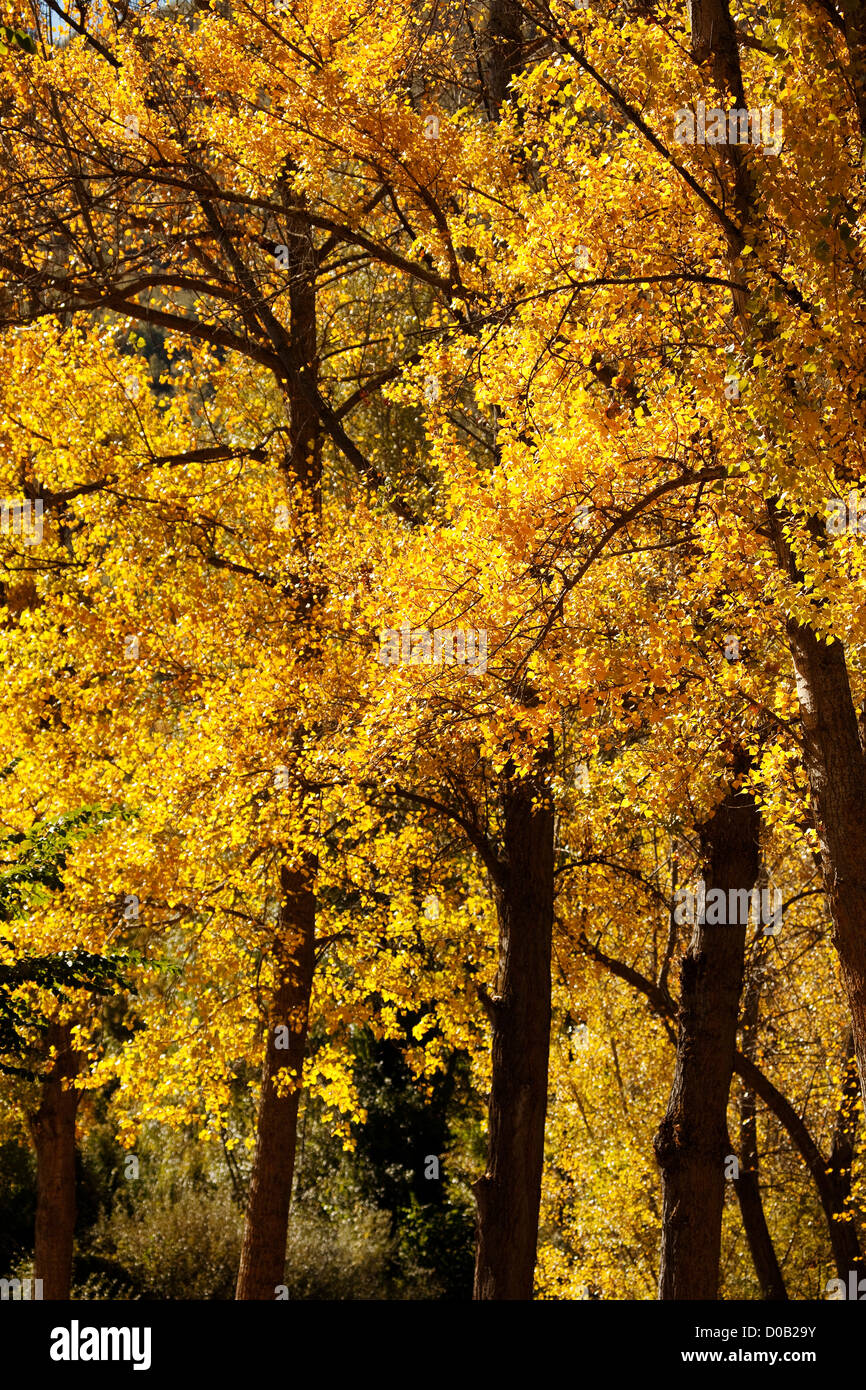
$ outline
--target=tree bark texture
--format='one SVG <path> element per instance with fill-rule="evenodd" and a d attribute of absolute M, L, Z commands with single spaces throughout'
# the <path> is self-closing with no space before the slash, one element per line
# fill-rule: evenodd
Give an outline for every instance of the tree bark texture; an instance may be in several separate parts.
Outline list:
<path fill-rule="evenodd" d="M 75 1171 L 76 1119 L 81 1093 L 71 1085 L 79 1072 L 79 1058 L 71 1044 L 71 1025 L 53 1024 L 49 1026 L 48 1043 L 57 1050 L 56 1060 L 42 1084 L 39 1107 L 29 1120 L 35 1146 L 37 1165 L 37 1201 L 35 1227 L 35 1278 L 42 1281 L 42 1298 L 50 1300 L 66 1300 L 70 1297 L 76 1212 L 76 1176 Z"/>
<path fill-rule="evenodd" d="M 282 871 L 281 937 L 275 952 L 278 976 L 268 1012 L 266 1045 L 255 1149 L 236 1296 L 240 1300 L 273 1300 L 284 1277 L 290 1200 L 295 1164 L 298 1114 L 314 968 L 315 914 L 314 877 L 309 865 L 299 869 Z"/>
<path fill-rule="evenodd" d="M 727 1106 L 734 1062 L 747 926 L 741 923 L 697 923 L 682 968 L 675 1075 L 667 1111 L 654 1141 L 663 1180 L 663 1212 L 659 1299 L 717 1299 L 726 1158 L 728 1154 Z M 752 891 L 759 872 L 759 813 L 751 794 L 731 789 L 702 830 L 707 896 L 712 889 Z"/>
<path fill-rule="evenodd" d="M 475 1186 L 477 1209 L 477 1247 L 474 1295 L 475 1299 L 527 1300 L 532 1298 L 543 1163 L 551 1010 L 551 950 L 553 919 L 554 812 L 542 770 L 537 777 L 505 783 L 503 854 L 495 890 L 499 930 L 499 964 L 495 995 L 487 1001 L 493 1035 L 487 1171 Z"/>

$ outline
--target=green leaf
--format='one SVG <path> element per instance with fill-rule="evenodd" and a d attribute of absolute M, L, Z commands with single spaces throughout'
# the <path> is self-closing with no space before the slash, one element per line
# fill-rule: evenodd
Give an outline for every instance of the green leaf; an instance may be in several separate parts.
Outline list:
<path fill-rule="evenodd" d="M 31 36 L 21 31 L 14 31 L 14 40 L 18 47 L 29 54 L 34 55 L 37 53 L 37 44 L 35 39 Z"/>
<path fill-rule="evenodd" d="M 25 32 L 13 29 L 7 26 L 0 25 L 0 53 L 4 54 L 9 52 L 8 44 L 30 54 L 35 54 L 37 50 L 37 45 L 34 39 Z"/>

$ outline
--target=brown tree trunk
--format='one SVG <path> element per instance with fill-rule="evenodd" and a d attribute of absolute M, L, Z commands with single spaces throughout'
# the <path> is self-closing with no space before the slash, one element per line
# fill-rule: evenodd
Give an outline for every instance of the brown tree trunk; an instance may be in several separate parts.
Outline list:
<path fill-rule="evenodd" d="M 834 944 L 839 955 L 842 978 L 850 1009 L 861 1090 L 866 1104 L 866 763 L 848 676 L 844 647 L 839 641 L 822 642 L 811 625 L 790 618 L 787 624 L 787 634 L 796 676 L 801 715 L 804 761 L 809 781 L 821 855 L 824 883 L 834 929 Z M 783 517 L 772 500 L 767 503 L 770 527 L 779 563 L 796 586 L 802 587 L 805 581 L 783 532 Z"/>
<path fill-rule="evenodd" d="M 810 784 L 835 939 L 851 1014 L 861 1090 L 866 1104 L 866 765 L 848 678 L 844 647 L 838 641 L 822 642 L 811 624 L 789 619 L 786 633 L 796 673 L 804 736 L 804 761 Z M 736 34 L 727 0 L 689 0 L 693 58 L 700 64 L 711 59 L 716 85 L 732 93 L 738 105 L 746 105 Z M 866 131 L 866 3 L 862 0 L 847 0 L 840 6 L 849 53 L 852 83 L 861 131 Z M 735 173 L 734 205 L 742 223 L 736 235 L 728 233 L 732 251 L 738 251 L 754 210 L 751 178 L 738 146 L 722 147 Z M 783 531 L 784 520 L 774 499 L 767 502 L 771 533 L 780 566 L 799 588 L 804 581 Z M 813 539 L 824 540 L 819 523 L 811 524 Z M 739 313 L 745 305 L 740 289 L 734 296 Z M 734 266 L 731 273 L 735 281 L 739 273 Z"/>
<path fill-rule="evenodd" d="M 76 1119 L 81 1093 L 69 1085 L 79 1073 L 79 1055 L 72 1049 L 70 1024 L 50 1024 L 47 1041 L 57 1052 L 56 1061 L 42 1085 L 39 1108 L 30 1118 L 30 1127 L 35 1146 L 37 1165 L 37 1200 L 35 1226 L 35 1278 L 42 1281 L 42 1298 L 52 1300 L 66 1300 L 70 1298 L 76 1206 L 75 1152 L 76 1136 Z"/>
<path fill-rule="evenodd" d="M 788 625 L 789 642 L 795 666 L 800 700 L 805 762 L 812 795 L 824 877 L 844 985 L 851 1014 L 861 1088 L 866 1099 L 866 768 L 842 644 L 820 642 L 813 629 L 791 621 Z"/>
<path fill-rule="evenodd" d="M 314 968 L 315 902 L 312 867 L 306 866 L 298 870 L 282 870 L 281 936 L 274 954 L 279 977 L 268 1010 L 266 1047 L 255 1151 L 236 1294 L 237 1300 L 273 1300 L 284 1276 L 290 1201 L 296 1152 L 297 1122 Z"/>
<path fill-rule="evenodd" d="M 839 0 L 838 10 L 841 12 L 849 55 L 849 79 L 854 93 L 861 135 L 866 141 L 866 3 L 862 0 Z"/>
<path fill-rule="evenodd" d="M 759 1156 L 755 1145 L 746 1146 L 746 1134 L 755 1128 L 755 1102 L 753 1094 L 746 1092 L 740 1101 L 740 1132 L 741 1136 L 740 1173 L 735 1185 L 747 1241 L 763 1299 L 782 1302 L 788 1298 L 783 1276 L 766 1219 L 761 1196 L 757 1162 Z"/>
<path fill-rule="evenodd" d="M 727 1149 L 727 1107 L 734 1059 L 747 927 L 740 923 L 697 923 L 682 968 L 675 1074 L 668 1108 L 654 1143 L 663 1181 L 663 1212 L 659 1299 L 717 1299 Z M 708 898 L 711 889 L 732 890 L 752 890 L 759 872 L 759 813 L 751 795 L 731 789 L 702 831 Z"/>
<path fill-rule="evenodd" d="M 536 778 L 505 782 L 503 849 L 495 890 L 499 930 L 499 964 L 495 996 L 485 999 L 493 1030 L 487 1171 L 475 1186 L 477 1209 L 477 1243 L 474 1299 L 527 1300 L 532 1298 L 541 1189 L 547 1096 L 551 1000 L 551 949 L 553 917 L 554 812 L 543 769 Z"/>
<path fill-rule="evenodd" d="M 272 1300 L 284 1277 L 290 1204 L 297 1142 L 297 1124 L 315 961 L 316 877 L 318 865 L 310 853 L 296 869 L 281 869 L 281 917 L 273 954 L 277 980 L 268 1011 L 266 1043 L 256 1141 L 236 1293 L 237 1300 Z M 285 236 L 291 331 L 284 383 L 290 411 L 289 442 L 283 468 L 290 488 L 299 490 L 303 512 L 295 516 L 293 551 L 298 608 L 297 619 L 304 629 L 299 641 L 306 661 L 315 662 L 319 648 L 314 623 L 321 595 L 309 562 L 318 529 L 321 509 L 321 424 L 314 404 L 318 373 L 316 276 L 317 260 L 311 224 L 287 194 L 281 234 Z M 299 726 L 288 735 L 287 746 L 301 747 L 309 730 Z M 298 815 L 304 820 L 302 791 Z"/>
<path fill-rule="evenodd" d="M 494 997 L 481 993 L 492 1026 L 491 1085 L 488 1106 L 488 1151 L 486 1172 L 474 1186 L 477 1214 L 474 1298 L 478 1300 L 531 1300 L 533 1291 L 543 1166 L 550 1041 L 555 817 L 547 777 L 554 753 L 550 742 L 538 756 L 535 775 L 525 779 L 502 776 L 503 837 L 493 882 L 499 932 L 498 972 Z M 491 120 L 498 115 L 511 79 L 521 70 L 525 54 L 523 7 L 519 0 L 487 0 L 480 68 L 484 101 Z"/>
<path fill-rule="evenodd" d="M 688 0 L 691 35 L 691 55 L 698 67 L 709 66 L 715 86 L 724 107 L 744 108 L 747 104 L 745 95 L 736 29 L 727 0 Z M 733 182 L 731 205 L 740 222 L 739 228 L 730 220 L 726 227 L 726 236 L 732 257 L 738 257 L 746 238 L 743 234 L 752 210 L 754 187 L 749 162 L 737 144 L 725 143 L 719 147 L 721 156 L 729 168 Z M 735 309 L 740 316 L 744 313 L 746 301 L 741 270 L 734 258 L 729 275 L 731 284 L 738 287 L 732 290 Z"/>
<path fill-rule="evenodd" d="M 796 673 L 804 736 L 804 761 L 810 784 L 836 945 L 851 1014 L 861 1090 L 866 1104 L 866 765 L 848 678 L 844 648 L 838 641 L 824 643 L 810 624 L 790 618 L 786 633 Z M 716 86 L 731 93 L 739 106 L 746 105 L 736 34 L 727 0 L 689 0 L 693 58 L 699 65 L 711 59 Z M 866 3 L 862 0 L 847 0 L 840 5 L 849 54 L 852 83 L 861 131 L 866 131 Z M 732 251 L 738 251 L 754 210 L 751 178 L 738 146 L 722 147 L 735 175 L 734 205 L 741 221 L 736 235 L 728 233 Z M 779 564 L 796 586 L 803 588 L 803 578 L 783 531 L 784 518 L 772 498 L 767 503 L 771 532 Z M 824 541 L 819 523 L 811 523 L 813 540 Z M 741 290 L 734 297 L 739 313 L 745 308 Z M 740 273 L 733 266 L 732 280 Z"/>
<path fill-rule="evenodd" d="M 745 101 L 735 26 L 726 0 L 689 0 L 689 13 L 691 37 L 691 55 L 698 67 L 711 62 L 714 82 L 720 96 L 732 98 L 734 106 L 743 106 Z"/>
<path fill-rule="evenodd" d="M 486 89 L 485 95 L 489 111 L 492 117 L 498 113 L 511 80 L 520 70 L 523 62 L 524 50 L 522 5 L 515 0 L 489 0 L 484 38 L 484 54 L 483 73 Z"/>
<path fill-rule="evenodd" d="M 834 1200 L 834 1218 L 830 1226 L 833 1251 L 839 1277 L 846 1281 L 849 1273 L 854 1270 L 860 1278 L 866 1272 L 860 1247 L 856 1222 L 851 1219 L 850 1202 L 854 1148 L 858 1117 L 859 1085 L 852 1030 L 848 1030 L 845 1041 L 845 1061 L 840 1099 L 835 1122 L 828 1167 L 828 1177 Z"/>
<path fill-rule="evenodd" d="M 767 1223 L 760 1190 L 756 1095 L 752 1089 L 744 1087 L 740 1101 L 740 1134 L 739 1175 L 735 1182 L 745 1233 L 763 1298 L 767 1300 L 788 1300 L 782 1273 Z M 760 937 L 746 989 L 742 1015 L 743 1053 L 752 1063 L 756 1059 L 763 957 L 766 938 Z"/>
<path fill-rule="evenodd" d="M 309 525 L 321 514 L 321 467 L 322 427 L 316 404 L 319 372 L 317 315 L 317 257 L 311 224 L 300 209 L 287 210 L 284 218 L 289 281 L 288 285 L 291 331 L 289 358 L 291 368 L 285 384 L 290 406 L 289 448 L 285 462 L 285 471 L 290 481 L 300 483 L 307 497 L 310 510 Z M 296 537 L 296 552 L 301 558 L 307 552 L 303 532 Z"/>

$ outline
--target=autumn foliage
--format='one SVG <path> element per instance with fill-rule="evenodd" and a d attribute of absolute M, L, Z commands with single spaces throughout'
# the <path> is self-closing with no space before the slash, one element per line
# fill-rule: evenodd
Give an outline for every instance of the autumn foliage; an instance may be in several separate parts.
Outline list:
<path fill-rule="evenodd" d="M 424 1194 L 468 1250 L 474 1203 L 477 1299 L 816 1298 L 861 1265 L 866 1009 L 866 635 L 858 491 L 864 491 L 864 42 L 855 6 L 611 0 L 457 3 L 231 0 L 62 7 L 9 1 L 0 6 L 0 639 L 5 698 L 0 719 L 0 1158 L 31 1146 L 37 1163 L 35 1237 L 35 1270 L 54 1299 L 75 1288 L 75 1145 L 113 1144 L 117 1162 L 165 1147 L 231 1189 L 238 1299 L 281 1298 L 296 1232 L 313 1230 L 306 1124 L 358 1155 L 394 1093 L 370 1084 L 369 1048 L 400 1072 L 417 1128 L 391 1160 L 412 1175 L 411 1269 L 424 1268 Z"/>

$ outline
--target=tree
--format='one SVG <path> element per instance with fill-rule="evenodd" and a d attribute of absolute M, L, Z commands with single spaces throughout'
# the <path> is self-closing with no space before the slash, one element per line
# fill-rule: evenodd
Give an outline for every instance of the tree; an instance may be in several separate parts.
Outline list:
<path fill-rule="evenodd" d="M 32 955 L 10 938 L 0 937 L 0 948 L 8 959 L 0 964 L 0 1069 L 6 1076 L 23 1077 L 28 1083 L 28 1121 L 36 1153 L 35 1278 L 42 1280 L 42 1297 L 55 1300 L 69 1298 L 75 1221 L 75 1169 L 76 1117 L 82 1093 L 75 1086 L 84 1060 L 74 1041 L 73 1024 L 87 995 L 108 998 L 125 986 L 118 959 L 81 949 Z M 0 873 L 0 921 L 20 921 L 62 892 L 67 856 L 76 839 L 98 830 L 105 816 L 86 810 L 48 822 L 36 822 L 27 833 L 18 832 L 6 837 L 3 850 L 14 854 Z"/>

